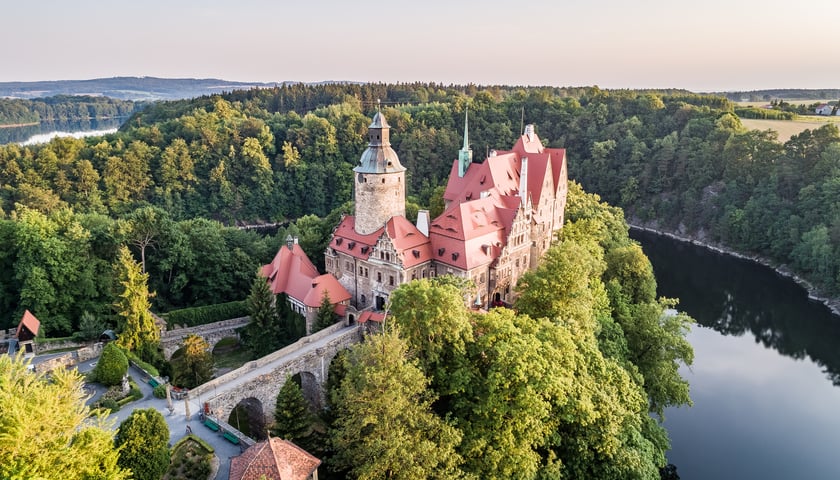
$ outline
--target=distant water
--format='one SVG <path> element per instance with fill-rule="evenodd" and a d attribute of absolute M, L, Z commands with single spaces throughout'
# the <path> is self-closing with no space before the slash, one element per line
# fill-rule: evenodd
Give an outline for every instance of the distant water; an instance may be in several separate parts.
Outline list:
<path fill-rule="evenodd" d="M 99 136 L 114 133 L 119 129 L 115 128 L 109 128 L 111 129 L 69 132 L 59 131 L 53 131 L 48 133 L 38 134 L 34 135 L 24 142 L 20 142 L 21 145 L 26 146 L 50 142 L 53 138 L 62 137 L 66 137 L 81 138 L 91 136 Z"/>
<path fill-rule="evenodd" d="M 745 479 L 779 480 L 840 478 L 840 463 L 837 459 L 840 436 L 840 321 L 823 305 L 809 300 L 805 291 L 792 281 L 763 266 L 712 252 L 696 246 L 634 230 L 631 235 L 641 242 L 654 267 L 660 295 L 681 298 L 680 307 L 698 321 L 688 336 L 696 354 L 693 366 L 680 370 L 689 383 L 694 406 L 667 409 L 665 425 L 672 439 L 672 447 L 667 456 L 682 478 L 694 480 Z"/>
<path fill-rule="evenodd" d="M 72 136 L 76 138 L 114 133 L 121 125 L 125 118 L 110 118 L 108 119 L 94 119 L 60 122 L 43 122 L 39 124 L 7 128 L 0 128 L 0 145 L 4 144 L 15 143 L 22 145 L 33 145 L 47 142 L 56 137 L 65 136 Z"/>

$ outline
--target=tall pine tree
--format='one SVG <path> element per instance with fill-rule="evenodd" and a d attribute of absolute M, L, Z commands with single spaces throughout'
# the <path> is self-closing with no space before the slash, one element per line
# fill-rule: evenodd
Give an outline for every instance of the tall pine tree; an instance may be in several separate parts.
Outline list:
<path fill-rule="evenodd" d="M 117 299 L 114 305 L 118 315 L 122 329 L 118 339 L 118 344 L 131 351 L 146 351 L 157 347 L 160 339 L 160 332 L 151 314 L 149 299 L 151 295 L 148 290 L 148 274 L 141 272 L 141 265 L 135 261 L 127 247 L 121 246 L 118 253 L 118 260 L 115 266 L 116 277 L 118 282 L 117 292 Z"/>

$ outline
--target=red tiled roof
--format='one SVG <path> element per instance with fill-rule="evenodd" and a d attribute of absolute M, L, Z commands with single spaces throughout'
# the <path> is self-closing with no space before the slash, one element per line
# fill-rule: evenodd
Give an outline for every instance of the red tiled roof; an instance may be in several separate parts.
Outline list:
<path fill-rule="evenodd" d="M 483 192 L 487 192 L 491 195 L 497 196 L 508 195 L 515 195 L 519 188 L 520 158 L 513 152 L 508 152 L 489 157 L 482 163 L 472 163 L 463 178 L 458 175 L 458 160 L 454 161 L 444 195 L 444 199 L 451 202 L 462 202 L 474 200 L 481 198 Z"/>
<path fill-rule="evenodd" d="M 338 281 L 335 277 L 330 274 L 323 274 L 311 280 L 311 286 L 305 296 L 302 300 L 304 304 L 310 307 L 319 307 L 323 298 L 324 292 L 326 292 L 331 302 L 334 304 L 349 300 L 351 296 L 347 291 Z"/>
<path fill-rule="evenodd" d="M 40 321 L 27 309 L 24 313 L 16 331 L 16 337 L 20 337 L 21 330 L 25 327 L 33 336 L 37 336 L 40 326 Z"/>
<path fill-rule="evenodd" d="M 348 215 L 343 217 L 339 224 L 334 231 L 333 237 L 329 246 L 339 252 L 345 253 L 357 258 L 365 260 L 369 258 L 376 243 L 385 228 L 383 227 L 372 233 L 365 235 L 360 234 L 355 231 L 355 217 Z"/>
<path fill-rule="evenodd" d="M 231 459 L 230 473 L 229 478 L 233 480 L 258 480 L 263 477 L 267 480 L 304 480 L 310 477 L 320 464 L 321 461 L 291 442 L 277 438 L 270 438 L 266 441 L 258 442 L 247 449 L 240 455 Z"/>
<path fill-rule="evenodd" d="M 410 222 L 404 216 L 394 216 L 386 222 L 385 232 L 391 240 L 404 267 L 408 268 L 431 260 L 432 256 L 431 244 L 429 238 L 421 232 Z"/>
<path fill-rule="evenodd" d="M 359 315 L 358 323 L 365 323 L 369 321 L 380 323 L 384 321 L 385 317 L 384 313 L 369 311 L 364 311 Z"/>
<path fill-rule="evenodd" d="M 320 275 L 301 247 L 295 243 L 290 248 L 286 245 L 282 246 L 270 264 L 264 265 L 260 273 L 268 279 L 272 293 L 277 294 L 284 293 L 310 307 L 319 307 L 325 290 L 334 304 L 351 299 L 350 293 L 331 275 Z"/>
<path fill-rule="evenodd" d="M 478 266 L 491 263 L 497 256 L 507 241 L 507 234 L 511 228 L 518 204 L 513 208 L 506 208 L 510 201 L 486 197 L 486 198 L 453 205 L 433 221 L 430 228 L 430 238 L 432 242 L 432 253 L 435 260 L 464 270 L 468 270 Z"/>

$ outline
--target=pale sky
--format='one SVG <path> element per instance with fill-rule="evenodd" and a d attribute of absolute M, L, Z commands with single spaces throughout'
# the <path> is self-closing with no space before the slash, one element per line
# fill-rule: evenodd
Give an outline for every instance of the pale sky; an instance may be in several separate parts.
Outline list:
<path fill-rule="evenodd" d="M 695 91 L 750 90 L 773 88 L 840 88 L 840 0 L 707 0 L 690 2 L 683 0 L 535 0 L 529 1 L 473 0 L 358 1 L 316 0 L 288 2 L 280 0 L 4 0 L 0 7 L 0 81 L 83 79 L 119 76 L 152 76 L 170 78 L 211 78 L 260 82 L 341 80 L 371 82 L 422 82 L 573 86 L 597 85 L 603 88 L 684 88 Z"/>

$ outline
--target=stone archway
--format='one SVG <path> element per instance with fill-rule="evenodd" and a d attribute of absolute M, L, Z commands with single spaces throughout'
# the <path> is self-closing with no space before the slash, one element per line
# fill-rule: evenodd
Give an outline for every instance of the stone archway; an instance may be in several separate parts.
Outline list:
<path fill-rule="evenodd" d="M 307 402 L 312 412 L 317 412 L 323 409 L 322 388 L 314 374 L 304 371 L 296 374 L 289 379 L 299 385 L 303 394 L 304 398 Z"/>
<path fill-rule="evenodd" d="M 227 420 L 227 423 L 249 437 L 259 441 L 267 438 L 267 427 L 262 402 L 258 399 L 254 397 L 249 397 L 240 401 L 231 412 Z"/>

